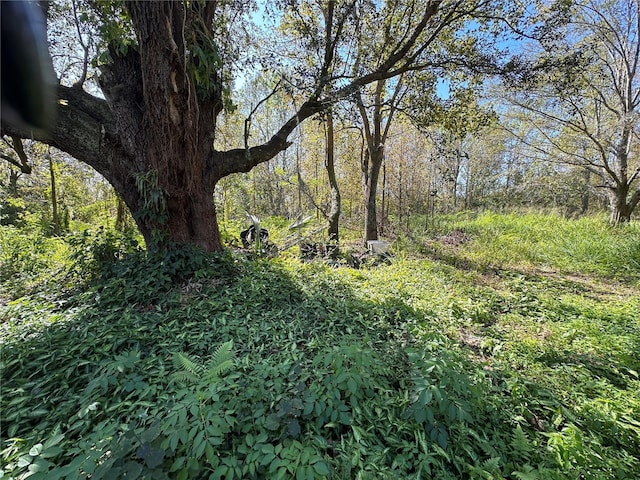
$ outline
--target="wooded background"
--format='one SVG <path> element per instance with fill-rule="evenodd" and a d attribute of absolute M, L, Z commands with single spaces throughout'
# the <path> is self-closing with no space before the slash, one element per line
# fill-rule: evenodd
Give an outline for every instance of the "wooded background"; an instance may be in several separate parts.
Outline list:
<path fill-rule="evenodd" d="M 220 249 L 218 221 L 245 223 L 246 214 L 294 219 L 309 215 L 329 225 L 323 240 L 339 241 L 339 226 L 364 240 L 396 237 L 427 226 L 435 214 L 469 210 L 551 209 L 571 217 L 607 209 L 612 224 L 630 221 L 640 199 L 638 147 L 639 62 L 639 3 L 631 0 L 541 1 L 530 3 L 397 0 L 379 3 L 358 1 L 200 2 L 98 2 L 74 0 L 53 2 L 46 8 L 50 49 L 58 78 L 58 119 L 50 132 L 30 132 L 3 122 L 0 171 L 0 221 L 5 225 L 37 225 L 54 236 L 86 225 L 107 224 L 121 230 L 137 226 L 151 247 L 169 240 Z M 152 28 L 155 21 L 172 26 L 169 30 Z M 167 44 L 172 48 L 171 59 L 160 54 Z"/>

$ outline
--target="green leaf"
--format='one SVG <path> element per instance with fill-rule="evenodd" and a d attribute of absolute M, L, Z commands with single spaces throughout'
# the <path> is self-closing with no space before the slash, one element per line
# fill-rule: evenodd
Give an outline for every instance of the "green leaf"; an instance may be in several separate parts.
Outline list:
<path fill-rule="evenodd" d="M 291 419 L 287 424 L 287 428 L 288 434 L 292 437 L 296 438 L 300 435 L 301 431 L 301 427 L 297 419 Z"/>
<path fill-rule="evenodd" d="M 357 384 L 355 380 L 351 377 L 347 380 L 347 385 L 348 389 L 351 394 L 352 395 L 356 395 L 357 391 Z"/>
<path fill-rule="evenodd" d="M 152 448 L 149 454 L 145 459 L 145 463 L 148 467 L 152 469 L 160 466 L 164 462 L 165 452 L 162 448 Z"/>
<path fill-rule="evenodd" d="M 276 457 L 275 453 L 271 452 L 266 452 L 268 453 L 262 453 L 264 454 L 260 457 L 259 462 L 261 466 L 266 466 L 270 464 L 271 464 Z"/>
<path fill-rule="evenodd" d="M 414 409 L 414 418 L 417 423 L 421 424 L 425 422 L 427 418 L 427 409 L 425 408 L 418 407 Z"/>
<path fill-rule="evenodd" d="M 312 465 L 314 471 L 319 475 L 324 476 L 328 476 L 330 472 L 325 462 L 321 460 L 317 462 Z"/>
<path fill-rule="evenodd" d="M 43 448 L 43 444 L 41 443 L 39 443 L 35 445 L 29 450 L 29 455 L 35 457 L 39 455 Z"/>
<path fill-rule="evenodd" d="M 30 472 L 47 472 L 53 465 L 52 463 L 48 461 L 41 458 L 36 458 L 33 463 L 28 467 Z"/>
<path fill-rule="evenodd" d="M 149 443 L 156 439 L 160 435 L 161 431 L 161 425 L 159 421 L 155 421 L 150 427 L 142 432 L 140 436 L 140 440 L 144 443 Z"/>
<path fill-rule="evenodd" d="M 55 446 L 44 449 L 39 455 L 43 458 L 52 458 L 57 456 L 65 451 L 63 448 Z"/>
<path fill-rule="evenodd" d="M 416 402 L 419 406 L 423 407 L 427 405 L 432 401 L 433 395 L 431 389 L 427 388 L 425 388 L 425 389 L 421 391 Z"/>
<path fill-rule="evenodd" d="M 267 416 L 265 420 L 265 427 L 266 429 L 274 431 L 280 428 L 280 419 L 277 414 L 273 413 Z"/>
<path fill-rule="evenodd" d="M 448 436 L 446 432 L 442 430 L 438 432 L 437 438 L 437 442 L 440 447 L 446 450 L 448 442 Z"/>

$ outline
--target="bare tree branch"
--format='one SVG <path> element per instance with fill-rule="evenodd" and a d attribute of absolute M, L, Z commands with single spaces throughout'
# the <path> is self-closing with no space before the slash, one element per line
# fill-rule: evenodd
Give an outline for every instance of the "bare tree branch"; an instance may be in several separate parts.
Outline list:
<path fill-rule="evenodd" d="M 32 173 L 32 168 L 29 164 L 28 158 L 24 150 L 24 147 L 22 143 L 22 139 L 16 136 L 11 136 L 12 144 L 7 143 L 16 153 L 18 157 L 19 161 L 8 155 L 4 154 L 0 154 L 0 157 L 4 159 L 21 170 L 22 173 L 28 174 Z"/>

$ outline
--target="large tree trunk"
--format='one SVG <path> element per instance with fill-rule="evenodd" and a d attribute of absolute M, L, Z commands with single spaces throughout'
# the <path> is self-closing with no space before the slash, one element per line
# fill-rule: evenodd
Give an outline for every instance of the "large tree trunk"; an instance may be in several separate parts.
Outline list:
<path fill-rule="evenodd" d="M 200 186 L 196 189 L 191 187 L 189 192 L 186 187 L 184 193 L 178 192 L 176 188 L 167 198 L 166 205 L 167 219 L 166 224 L 162 225 L 152 221 L 149 225 L 152 229 L 152 233 L 157 232 L 161 234 L 166 233 L 168 241 L 180 244 L 194 244 L 208 251 L 219 251 L 223 248 L 217 221 L 216 209 L 213 200 L 213 187 L 209 188 Z M 166 239 L 160 239 L 162 244 Z M 157 228 L 163 226 L 167 228 Z"/>
<path fill-rule="evenodd" d="M 609 189 L 608 194 L 610 210 L 610 225 L 617 225 L 630 222 L 633 209 L 630 203 L 627 202 L 628 190 L 629 190 L 628 185 L 619 185 Z"/>
<path fill-rule="evenodd" d="M 136 138 L 129 138 L 135 145 L 135 160 L 145 166 L 145 172 L 152 172 L 158 184 L 138 182 L 138 189 L 143 197 L 147 214 L 135 218 L 146 239 L 150 237 L 152 246 L 162 246 L 168 242 L 195 244 L 207 250 L 222 250 L 222 244 L 216 221 L 213 193 L 217 178 L 205 171 L 206 157 L 211 152 L 217 114 L 222 110 L 221 85 L 219 78 L 213 78 L 208 89 L 199 86 L 189 74 L 188 64 L 189 54 L 185 39 L 191 32 L 185 31 L 186 16 L 195 13 L 176 2 L 158 2 L 150 6 L 142 2 L 130 2 L 128 6 L 137 35 L 140 53 L 139 72 L 145 109 L 142 115 L 142 127 Z M 131 104 L 133 97 L 120 100 L 121 108 L 129 111 L 137 107 Z M 119 100 L 112 95 L 111 100 L 115 105 Z"/>

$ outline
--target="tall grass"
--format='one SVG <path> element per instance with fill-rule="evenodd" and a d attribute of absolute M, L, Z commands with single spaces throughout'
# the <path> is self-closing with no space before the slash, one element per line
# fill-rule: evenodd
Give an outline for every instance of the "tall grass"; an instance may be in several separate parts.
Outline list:
<path fill-rule="evenodd" d="M 0 297 L 17 297 L 30 292 L 35 288 L 50 281 L 55 272 L 64 268 L 69 250 L 67 245 L 61 238 L 45 237 L 40 230 L 22 229 L 11 226 L 0 226 Z"/>
<path fill-rule="evenodd" d="M 636 222 L 616 227 L 611 227 L 603 216 L 584 217 L 579 219 L 568 219 L 558 215 L 533 213 L 515 214 L 501 214 L 485 212 L 477 215 L 469 213 L 441 218 L 438 230 L 440 236 L 456 230 L 462 230 L 471 240 L 458 252 L 464 258 L 482 266 L 504 266 L 550 270 L 560 273 L 593 274 L 616 278 L 640 279 L 640 224 Z"/>

